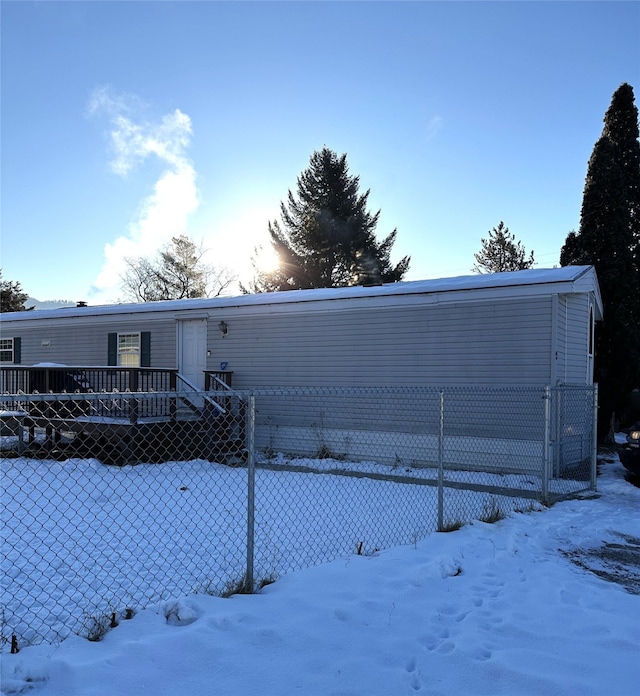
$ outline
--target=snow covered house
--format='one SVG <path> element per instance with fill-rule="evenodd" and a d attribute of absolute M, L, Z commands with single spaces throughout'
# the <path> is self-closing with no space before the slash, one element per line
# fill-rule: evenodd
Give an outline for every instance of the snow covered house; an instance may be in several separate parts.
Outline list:
<path fill-rule="evenodd" d="M 566 267 L 396 283 L 379 286 L 308 290 L 202 299 L 75 307 L 4 314 L 0 324 L 0 366 L 58 363 L 73 366 L 132 366 L 175 369 L 197 388 L 205 385 L 205 371 L 233 373 L 233 388 L 241 389 L 277 386 L 514 385 L 592 384 L 594 323 L 602 317 L 602 303 L 593 266 L 570 266 Z"/>
<path fill-rule="evenodd" d="M 78 431 L 96 443 L 102 438 L 143 442 L 156 447 L 164 437 L 166 457 L 181 457 L 171 444 L 186 428 L 178 413 L 188 405 L 195 439 L 214 443 L 214 450 L 197 450 L 207 458 L 217 456 L 224 448 L 240 450 L 244 442 L 244 406 L 238 406 L 232 420 L 207 419 L 205 398 L 197 390 L 218 389 L 217 403 L 229 403 L 223 383 L 238 391 L 263 392 L 256 413 L 255 445 L 262 449 L 306 456 L 322 450 L 357 461 L 422 462 L 427 467 L 444 458 L 450 467 L 516 471 L 554 470 L 557 475 L 579 465 L 587 472 L 594 470 L 593 359 L 595 322 L 602 318 L 602 303 L 593 266 L 576 266 L 398 283 L 379 286 L 335 288 L 200 299 L 20 312 L 3 315 L 0 327 L 0 392 L 69 392 L 120 393 L 118 409 L 130 422 L 121 426 L 108 419 L 91 425 L 70 413 L 54 423 L 31 417 L 30 425 Z M 545 416 L 542 389 L 573 385 L 572 402 L 556 389 Z M 443 406 L 438 406 L 438 390 L 447 390 L 446 431 L 442 427 Z M 176 427 L 150 423 L 146 416 L 160 416 Z M 414 395 L 398 394 L 398 387 L 414 389 Z M 291 393 L 293 388 L 307 388 L 307 393 Z M 177 394 L 159 401 L 158 394 Z"/>

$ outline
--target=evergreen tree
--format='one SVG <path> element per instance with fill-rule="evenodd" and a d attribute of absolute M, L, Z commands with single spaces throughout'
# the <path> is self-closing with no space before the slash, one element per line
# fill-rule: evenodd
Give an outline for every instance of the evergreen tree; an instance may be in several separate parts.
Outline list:
<path fill-rule="evenodd" d="M 21 311 L 26 310 L 25 303 L 28 298 L 28 294 L 23 291 L 20 283 L 16 281 L 2 280 L 2 271 L 0 268 L 0 312 L 4 313 Z M 32 306 L 27 309 L 33 309 Z"/>
<path fill-rule="evenodd" d="M 520 241 L 515 242 L 515 235 L 509 233 L 509 229 L 502 222 L 491 230 L 487 239 L 481 238 L 482 249 L 479 253 L 474 254 L 476 264 L 472 270 L 479 273 L 494 273 L 530 269 L 534 263 L 534 254 L 533 250 L 526 259 L 526 251 Z"/>
<path fill-rule="evenodd" d="M 397 234 L 396 229 L 380 242 L 376 239 L 375 232 L 380 212 L 372 214 L 367 211 L 369 191 L 359 194 L 359 176 L 350 176 L 345 153 L 340 156 L 326 147 L 312 154 L 309 167 L 298 176 L 296 195 L 289 190 L 286 203 L 281 202 L 281 220 L 269 223 L 268 230 L 271 244 L 280 264 L 275 271 L 257 273 L 250 290 L 257 292 L 374 284 L 400 281 L 408 270 L 410 258 L 405 256 L 396 266 L 391 263 L 390 256 Z"/>
<path fill-rule="evenodd" d="M 174 238 L 159 253 L 156 259 L 141 257 L 125 259 L 127 269 L 122 278 L 122 288 L 127 298 L 137 302 L 206 297 L 220 295 L 233 281 L 236 277 L 226 269 L 215 269 L 204 261 L 205 249 L 201 246 L 197 246 L 189 237 L 182 235 Z"/>
<path fill-rule="evenodd" d="M 562 249 L 560 259 L 561 265 L 578 264 L 592 264 L 596 268 L 603 301 L 604 319 L 596 331 L 595 379 L 599 384 L 599 433 L 601 438 L 612 435 L 611 426 L 617 417 L 624 419 L 630 391 L 640 386 L 640 153 L 638 115 L 632 87 L 625 83 L 616 90 L 605 116 L 602 134 L 596 143 L 589 161 L 584 190 L 579 232 L 570 232 Z"/>

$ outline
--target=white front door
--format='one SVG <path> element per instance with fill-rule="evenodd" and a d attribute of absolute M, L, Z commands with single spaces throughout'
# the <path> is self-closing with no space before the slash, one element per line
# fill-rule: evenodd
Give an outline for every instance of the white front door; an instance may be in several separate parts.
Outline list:
<path fill-rule="evenodd" d="M 204 389 L 204 371 L 206 367 L 207 335 L 207 319 L 199 319 L 195 320 L 178 320 L 178 372 L 199 389 Z"/>

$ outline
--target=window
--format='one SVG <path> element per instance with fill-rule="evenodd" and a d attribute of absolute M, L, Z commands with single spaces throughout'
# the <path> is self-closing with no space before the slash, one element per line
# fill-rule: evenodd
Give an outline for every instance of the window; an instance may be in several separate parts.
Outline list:
<path fill-rule="evenodd" d="M 151 363 L 150 349 L 151 345 L 150 332 L 146 331 L 140 332 L 116 333 L 108 333 L 107 358 L 107 365 L 112 366 L 135 367 L 150 367 Z"/>
<path fill-rule="evenodd" d="M 6 338 L 4 339 L 0 339 L 0 362 L 5 363 L 14 363 L 14 338 Z"/>
<path fill-rule="evenodd" d="M 118 365 L 128 367 L 140 367 L 140 333 L 128 333 L 126 334 L 118 334 Z"/>

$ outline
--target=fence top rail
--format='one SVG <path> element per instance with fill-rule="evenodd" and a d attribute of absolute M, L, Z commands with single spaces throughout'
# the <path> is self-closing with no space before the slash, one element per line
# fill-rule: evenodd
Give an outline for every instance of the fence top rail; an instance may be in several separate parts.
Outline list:
<path fill-rule="evenodd" d="M 469 394 L 479 394 L 506 395 L 523 394 L 544 396 L 547 390 L 556 391 L 562 391 L 568 388 L 575 391 L 582 390 L 586 393 L 590 393 L 595 389 L 594 385 L 576 385 L 563 385 L 554 387 L 525 385 L 520 386 L 504 385 L 465 385 L 429 386 L 385 386 L 351 387 L 337 385 L 333 386 L 273 386 L 239 390 L 235 392 L 244 396 L 274 396 L 301 395 L 318 396 L 339 394 L 344 395 L 362 396 L 370 394 L 408 394 L 425 395 L 454 394 L 458 395 Z"/>
<path fill-rule="evenodd" d="M 118 398 L 150 400 L 160 398 L 184 399 L 188 400 L 194 398 L 193 391 L 104 391 L 96 392 L 27 393 L 10 394 L 6 393 L 0 394 L 0 411 L 6 410 L 4 406 L 10 403 L 61 401 L 95 401 Z M 218 395 L 202 392 L 195 393 L 213 402 Z M 225 393 L 219 396 L 232 396 Z M 219 404 L 213 404 L 219 409 Z"/>
<path fill-rule="evenodd" d="M 153 373 L 163 372 L 168 374 L 177 373 L 177 368 L 153 367 L 115 366 L 93 365 L 63 365 L 51 364 L 29 365 L 17 365 L 13 364 L 0 366 L 0 372 L 11 371 L 41 371 L 45 370 L 62 372 L 91 370 L 109 372 L 129 372 L 133 370 L 140 372 Z"/>

